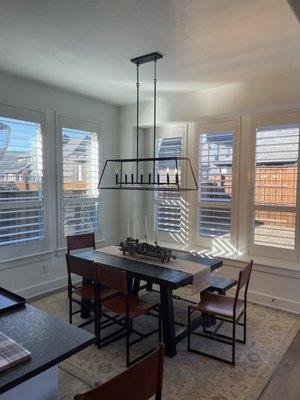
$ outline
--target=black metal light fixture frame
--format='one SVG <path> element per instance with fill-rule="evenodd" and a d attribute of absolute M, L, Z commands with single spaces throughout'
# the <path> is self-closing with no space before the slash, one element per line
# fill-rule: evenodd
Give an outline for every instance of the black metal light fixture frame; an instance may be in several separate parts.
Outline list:
<path fill-rule="evenodd" d="M 163 55 L 157 52 L 152 53 L 131 59 L 136 66 L 137 79 L 136 83 L 137 93 L 136 136 L 136 158 L 126 159 L 110 159 L 106 160 L 99 180 L 98 189 L 109 190 L 132 190 L 155 191 L 189 191 L 198 190 L 198 185 L 189 157 L 155 157 L 156 135 L 156 115 L 157 93 L 157 60 L 163 58 Z M 154 156 L 150 158 L 139 158 L 139 104 L 140 94 L 139 69 L 140 65 L 149 62 L 154 62 L 154 97 L 153 146 L 153 152 Z M 178 171 L 180 162 L 185 162 L 191 171 L 193 187 L 181 187 Z M 166 175 L 166 181 L 163 181 L 155 169 L 156 162 L 174 161 L 175 173 L 173 180 L 168 171 Z M 115 173 L 115 186 L 101 186 L 101 185 L 108 163 L 117 163 L 118 167 Z M 148 162 L 153 163 L 153 170 L 148 172 L 148 176 L 139 172 L 140 163 Z M 124 166 L 128 163 L 135 165 L 135 174 L 133 169 L 129 177 L 124 171 Z"/>

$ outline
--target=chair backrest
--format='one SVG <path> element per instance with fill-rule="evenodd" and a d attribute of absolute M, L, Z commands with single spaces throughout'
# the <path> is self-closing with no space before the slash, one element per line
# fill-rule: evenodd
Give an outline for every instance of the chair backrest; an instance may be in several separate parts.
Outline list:
<path fill-rule="evenodd" d="M 163 378 L 164 346 L 160 345 L 156 350 L 140 361 L 127 369 L 119 375 L 87 392 L 83 394 L 75 396 L 74 400 L 110 400 L 114 399 L 131 400 L 148 400 L 154 395 L 156 395 L 156 399 L 160 399 L 162 390 Z"/>
<path fill-rule="evenodd" d="M 127 295 L 128 293 L 127 280 L 125 271 L 120 270 L 116 268 L 111 267 L 97 263 L 95 263 L 95 283 L 115 290 L 122 294 Z M 100 299 L 101 297 L 101 289 L 100 291 Z"/>
<path fill-rule="evenodd" d="M 95 280 L 95 274 L 94 263 L 93 261 L 85 260 L 79 258 L 75 256 L 69 255 L 71 254 L 66 254 L 66 259 L 68 271 L 68 275 L 74 274 L 93 281 Z"/>
<path fill-rule="evenodd" d="M 251 273 L 253 264 L 253 260 L 251 260 L 247 265 L 247 266 L 242 269 L 239 273 L 238 283 L 237 284 L 236 297 L 236 301 L 237 301 L 241 288 L 242 290 L 245 286 L 244 296 L 244 299 L 246 302 L 248 289 Z"/>
<path fill-rule="evenodd" d="M 87 233 L 89 234 L 84 234 L 69 236 L 68 235 L 66 239 L 67 241 L 67 251 L 69 255 L 71 251 L 76 250 L 88 248 L 92 248 L 95 249 L 95 237 L 94 233 Z"/>

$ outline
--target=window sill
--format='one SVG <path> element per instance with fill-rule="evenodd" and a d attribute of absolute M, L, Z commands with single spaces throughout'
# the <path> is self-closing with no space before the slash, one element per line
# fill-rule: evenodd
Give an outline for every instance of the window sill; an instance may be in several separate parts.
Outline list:
<path fill-rule="evenodd" d="M 49 259 L 53 254 L 53 250 L 46 250 L 48 251 L 44 251 L 36 253 L 20 256 L 20 257 L 3 260 L 0 263 L 0 271 L 3 271 L 12 268 L 20 266 Z"/>
<path fill-rule="evenodd" d="M 299 263 L 287 260 L 283 260 L 258 256 L 242 255 L 230 253 L 231 254 L 227 254 L 221 251 L 219 253 L 217 250 L 212 252 L 210 249 L 206 249 L 202 247 L 183 246 L 168 242 L 160 242 L 159 244 L 163 246 L 175 249 L 180 250 L 197 253 L 205 256 L 218 258 L 224 262 L 224 264 L 233 267 L 240 268 L 253 259 L 254 261 L 254 270 L 277 275 L 294 277 L 300 279 L 300 267 Z"/>

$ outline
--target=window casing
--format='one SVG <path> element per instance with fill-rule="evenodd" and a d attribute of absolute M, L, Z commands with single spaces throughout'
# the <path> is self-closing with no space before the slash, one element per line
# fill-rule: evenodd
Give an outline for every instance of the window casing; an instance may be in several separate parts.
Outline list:
<path fill-rule="evenodd" d="M 47 214 L 45 201 L 46 193 L 44 185 L 44 119 L 42 113 L 2 106 L 0 110 L 0 234 L 0 247 L 3 260 L 41 252 L 48 248 L 48 238 L 46 226 Z"/>
<path fill-rule="evenodd" d="M 230 247 L 230 251 L 234 251 L 235 239 L 235 226 L 236 222 L 235 217 L 237 210 L 235 206 L 237 204 L 236 197 L 237 138 L 237 134 L 236 121 L 227 121 L 227 122 L 200 124 L 198 128 L 197 139 L 197 144 L 196 171 L 198 171 L 198 183 L 199 187 L 196 204 L 196 213 L 197 217 L 196 232 L 196 244 L 210 248 L 217 243 L 221 246 L 226 242 Z"/>
<path fill-rule="evenodd" d="M 100 162 L 99 125 L 92 123 L 64 117 L 59 117 L 60 135 L 60 152 L 61 158 L 60 191 L 61 235 L 61 244 L 64 245 L 66 236 L 91 232 L 95 233 L 96 239 L 100 239 L 100 201 L 98 187 Z"/>
<path fill-rule="evenodd" d="M 300 121 L 299 114 L 294 113 L 256 117 L 255 121 L 253 145 L 252 204 L 250 226 L 250 253 L 256 255 L 283 258 L 290 260 L 296 260 L 299 256 L 299 187 L 298 183 L 299 177 Z"/>

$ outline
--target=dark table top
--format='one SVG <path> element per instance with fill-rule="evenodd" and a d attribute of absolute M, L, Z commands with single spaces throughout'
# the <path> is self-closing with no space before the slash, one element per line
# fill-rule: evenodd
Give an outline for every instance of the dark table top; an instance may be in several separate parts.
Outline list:
<path fill-rule="evenodd" d="M 73 255 L 82 259 L 91 260 L 97 263 L 125 270 L 128 275 L 137 278 L 161 285 L 168 286 L 175 289 L 192 283 L 193 277 L 191 274 L 177 270 L 174 270 L 167 267 L 167 262 L 164 264 L 158 265 L 159 261 L 158 259 L 152 264 L 130 259 L 123 257 L 121 251 L 120 252 L 121 257 L 102 253 L 100 248 L 99 250 L 86 250 L 77 252 Z M 207 265 L 213 270 L 214 270 L 222 266 L 222 261 L 214 258 L 210 258 L 199 255 L 195 255 L 189 252 L 171 250 L 177 257 L 181 259 Z"/>
<path fill-rule="evenodd" d="M 0 318 L 0 330 L 5 334 L 23 346 L 31 352 L 32 359 L 25 362 L 0 373 L 0 394 L 5 392 L 22 383 L 40 373 L 50 368 L 92 344 L 95 339 L 93 335 L 85 331 L 56 318 L 30 305 L 24 307 L 4 314 Z"/>

